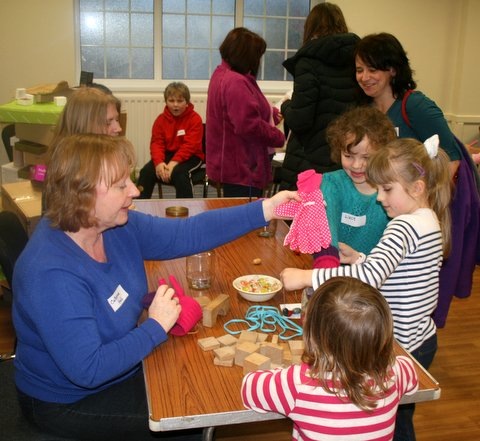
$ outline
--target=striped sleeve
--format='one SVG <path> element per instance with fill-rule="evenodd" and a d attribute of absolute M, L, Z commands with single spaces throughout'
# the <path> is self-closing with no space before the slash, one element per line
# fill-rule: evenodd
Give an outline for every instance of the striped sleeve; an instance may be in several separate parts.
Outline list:
<path fill-rule="evenodd" d="M 419 386 L 417 373 L 416 372 L 413 361 L 407 357 L 403 356 L 397 356 L 396 359 L 397 361 L 393 368 L 396 375 L 397 381 L 397 387 L 400 399 L 404 395 L 410 395 L 416 392 Z"/>
<path fill-rule="evenodd" d="M 285 369 L 277 369 L 265 371 L 257 371 L 249 373 L 245 376 L 242 383 L 241 394 L 244 406 L 258 412 L 264 412 L 273 411 L 288 416 L 291 411 L 295 406 L 296 394 L 296 384 L 300 383 L 299 376 L 300 374 L 298 365 L 293 365 Z"/>
<path fill-rule="evenodd" d="M 396 269 L 408 254 L 412 254 L 415 250 L 418 239 L 415 229 L 406 221 L 399 219 L 393 219 L 388 225 L 380 241 L 362 264 L 343 265 L 335 268 L 317 269 L 313 269 L 312 282 L 313 289 L 316 289 L 327 280 L 336 276 L 347 276 L 354 277 L 379 289 Z"/>

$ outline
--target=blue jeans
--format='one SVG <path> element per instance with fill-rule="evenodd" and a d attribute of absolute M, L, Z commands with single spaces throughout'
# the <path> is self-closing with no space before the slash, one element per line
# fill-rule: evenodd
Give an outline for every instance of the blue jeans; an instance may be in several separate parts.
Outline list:
<path fill-rule="evenodd" d="M 148 428 L 148 414 L 143 373 L 141 369 L 135 375 L 120 383 L 76 402 L 67 404 L 46 402 L 32 398 L 17 389 L 21 409 L 26 418 L 43 432 L 74 440 L 104 441 L 113 440 L 118 441 L 169 440 L 173 441 L 202 440 L 201 429 L 160 433 L 151 432 Z"/>
<path fill-rule="evenodd" d="M 416 441 L 413 419 L 415 408 L 415 403 L 410 403 L 408 404 L 400 405 L 397 412 L 394 436 L 393 441 Z M 417 349 L 411 352 L 411 354 L 425 369 L 429 368 L 434 358 L 437 348 L 437 336 L 436 334 L 427 340 Z"/>

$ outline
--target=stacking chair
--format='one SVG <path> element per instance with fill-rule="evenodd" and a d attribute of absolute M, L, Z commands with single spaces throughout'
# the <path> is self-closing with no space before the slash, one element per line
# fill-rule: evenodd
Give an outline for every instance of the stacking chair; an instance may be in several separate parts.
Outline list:
<path fill-rule="evenodd" d="M 2 140 L 5 147 L 8 158 L 11 163 L 13 160 L 13 149 L 10 142 L 11 137 L 15 136 L 15 126 L 14 124 L 10 124 L 5 126 L 2 130 Z"/>
<path fill-rule="evenodd" d="M 222 197 L 221 187 L 219 183 L 212 182 L 208 177 L 206 173 L 206 163 L 203 163 L 201 167 L 193 172 L 191 177 L 193 186 L 199 185 L 203 185 L 203 198 L 208 198 L 208 190 L 211 185 L 213 185 L 217 192 L 217 197 Z M 203 123 L 203 134 L 202 143 L 204 154 L 206 151 L 206 130 L 205 123 Z M 163 198 L 162 185 L 173 185 L 171 184 L 166 184 L 158 180 L 157 183 L 159 195 L 159 198 Z"/>
<path fill-rule="evenodd" d="M 12 282 L 13 271 L 16 260 L 24 248 L 28 240 L 27 234 L 17 215 L 9 211 L 0 211 L 0 265 L 5 276 L 13 297 Z M 1 354 L 0 361 L 4 361 L 14 358 L 15 354 L 15 347 L 11 354 Z"/>
<path fill-rule="evenodd" d="M 18 257 L 23 250 L 28 240 L 28 236 L 23 226 L 15 213 L 8 211 L 0 211 L 0 264 L 11 290 L 12 284 L 12 276 L 15 263 Z"/>

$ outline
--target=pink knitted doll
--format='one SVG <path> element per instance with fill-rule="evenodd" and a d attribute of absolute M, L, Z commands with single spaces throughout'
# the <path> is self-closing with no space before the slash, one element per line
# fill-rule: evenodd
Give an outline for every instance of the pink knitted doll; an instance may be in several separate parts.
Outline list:
<path fill-rule="evenodd" d="M 285 236 L 284 246 L 288 245 L 292 250 L 304 253 L 313 254 L 330 247 L 331 241 L 331 237 L 322 193 L 319 187 L 323 176 L 312 169 L 303 172 L 298 175 L 297 183 L 298 193 L 301 198 L 301 202 L 292 201 L 279 205 L 275 210 L 276 215 L 287 218 L 293 218 L 289 233 Z"/>

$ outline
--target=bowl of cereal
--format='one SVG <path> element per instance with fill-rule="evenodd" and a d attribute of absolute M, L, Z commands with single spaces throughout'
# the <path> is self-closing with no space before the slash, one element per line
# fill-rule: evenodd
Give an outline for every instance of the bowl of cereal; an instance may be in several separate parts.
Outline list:
<path fill-rule="evenodd" d="M 282 289 L 282 283 L 276 278 L 266 275 L 247 275 L 236 278 L 233 282 L 233 286 L 242 297 L 247 300 L 253 302 L 264 302 L 269 300 L 274 297 L 274 295 Z"/>

